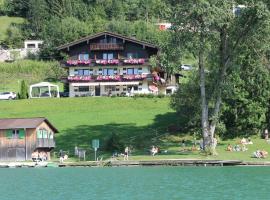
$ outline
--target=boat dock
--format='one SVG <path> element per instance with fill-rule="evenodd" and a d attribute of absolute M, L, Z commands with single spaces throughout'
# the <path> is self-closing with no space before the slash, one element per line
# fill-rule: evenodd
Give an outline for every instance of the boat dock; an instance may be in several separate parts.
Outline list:
<path fill-rule="evenodd" d="M 145 160 L 137 161 L 133 160 L 125 161 L 114 160 L 96 161 L 73 162 L 66 162 L 62 163 L 56 162 L 46 162 L 42 163 L 28 162 L 0 162 L 0 168 L 23 168 L 46 167 L 118 167 L 127 166 L 125 167 L 134 166 L 146 166 L 144 167 L 151 166 L 202 166 L 206 167 L 211 166 L 270 166 L 270 161 L 255 161 L 257 162 L 252 161 L 230 160 L 194 160 L 182 159 L 184 160 L 178 159 L 171 159 L 169 160 Z"/>

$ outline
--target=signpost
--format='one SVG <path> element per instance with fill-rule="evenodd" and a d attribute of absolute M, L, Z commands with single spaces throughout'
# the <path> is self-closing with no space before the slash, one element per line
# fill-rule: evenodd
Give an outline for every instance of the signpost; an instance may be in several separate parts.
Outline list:
<path fill-rule="evenodd" d="M 98 147 L 99 149 L 99 139 L 93 139 L 92 142 L 92 147 L 94 148 L 95 152 L 95 162 L 97 159 L 96 155 L 97 151 Z"/>

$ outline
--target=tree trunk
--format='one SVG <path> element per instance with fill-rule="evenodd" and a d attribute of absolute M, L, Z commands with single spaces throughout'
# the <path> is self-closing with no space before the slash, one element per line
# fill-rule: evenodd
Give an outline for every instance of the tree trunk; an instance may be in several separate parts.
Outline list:
<path fill-rule="evenodd" d="M 216 93 L 216 100 L 213 114 L 211 117 L 210 132 L 210 136 L 211 146 L 213 146 L 214 141 L 214 137 L 216 125 L 218 121 L 219 117 L 220 107 L 222 100 L 222 88 L 225 80 L 226 72 L 229 61 L 227 43 L 227 35 L 226 26 L 223 26 L 220 31 L 220 68 L 219 75 L 217 80 L 215 89 Z"/>
<path fill-rule="evenodd" d="M 207 141 L 209 134 L 209 130 L 208 111 L 208 103 L 206 98 L 205 83 L 205 77 L 204 58 L 204 39 L 202 33 L 201 35 L 201 43 L 199 51 L 199 68 L 200 82 L 201 100 L 201 112 L 202 110 L 201 121 L 202 130 L 203 140 L 203 145 L 204 151 L 206 146 L 207 144 L 208 146 L 208 139 Z"/>

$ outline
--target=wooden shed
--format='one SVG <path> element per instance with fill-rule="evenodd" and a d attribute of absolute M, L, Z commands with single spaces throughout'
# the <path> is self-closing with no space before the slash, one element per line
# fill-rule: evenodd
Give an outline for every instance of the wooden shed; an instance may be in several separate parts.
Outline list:
<path fill-rule="evenodd" d="M 31 160 L 33 151 L 46 153 L 48 159 L 50 159 L 50 152 L 55 146 L 54 134 L 59 132 L 46 118 L 42 117 L 35 118 L 10 118 L 0 119 L 0 161 L 20 161 Z"/>

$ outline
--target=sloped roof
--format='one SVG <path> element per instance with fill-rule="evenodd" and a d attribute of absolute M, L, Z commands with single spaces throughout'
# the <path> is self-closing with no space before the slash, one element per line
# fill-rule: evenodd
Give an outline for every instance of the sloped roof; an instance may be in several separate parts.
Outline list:
<path fill-rule="evenodd" d="M 37 117 L 35 118 L 0 118 L 0 130 L 13 129 L 18 129 L 22 128 L 23 129 L 32 128 L 36 128 L 43 122 L 47 123 L 50 128 L 56 133 L 58 133 L 58 131 L 46 118 L 42 117 Z"/>
<path fill-rule="evenodd" d="M 66 44 L 62 45 L 58 47 L 57 46 L 57 50 L 62 50 L 69 47 L 73 46 L 80 43 L 85 42 L 92 39 L 105 35 L 107 35 L 122 39 L 124 39 L 124 40 L 139 44 L 152 48 L 158 49 L 158 47 L 150 43 L 142 41 L 125 36 L 118 34 L 106 31 L 95 34 L 87 36 L 82 38 Z"/>
<path fill-rule="evenodd" d="M 30 85 L 33 87 L 38 87 L 47 86 L 56 87 L 58 86 L 48 82 L 41 82 L 36 84 Z"/>

